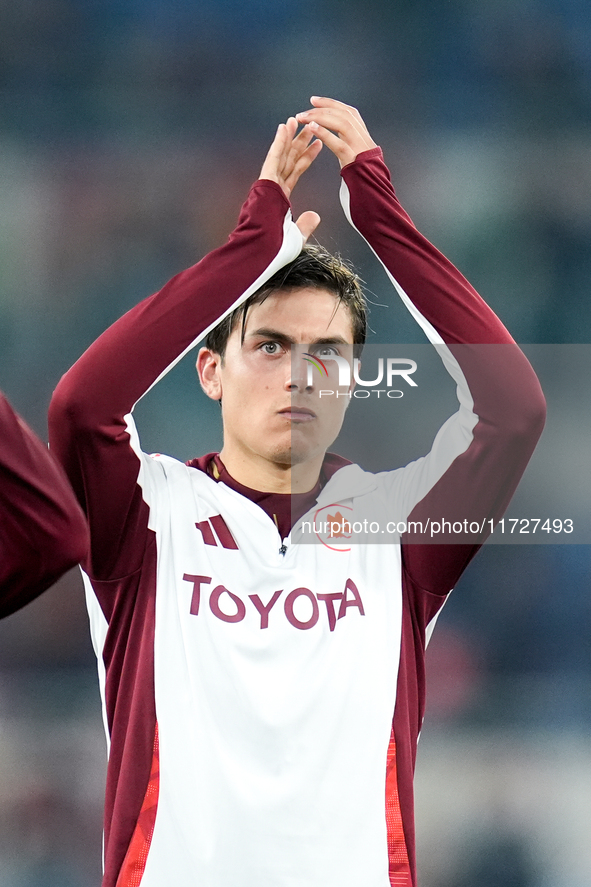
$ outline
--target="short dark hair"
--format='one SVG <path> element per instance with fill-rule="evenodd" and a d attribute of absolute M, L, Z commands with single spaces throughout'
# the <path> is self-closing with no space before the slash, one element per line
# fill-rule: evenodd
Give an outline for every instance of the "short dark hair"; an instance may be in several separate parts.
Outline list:
<path fill-rule="evenodd" d="M 278 291 L 285 291 L 310 287 L 326 290 L 334 294 L 339 304 L 343 304 L 349 310 L 351 317 L 355 357 L 359 356 L 366 338 L 367 330 L 367 305 L 359 277 L 351 265 L 337 255 L 333 255 L 320 245 L 306 245 L 296 258 L 278 271 L 240 306 L 224 318 L 215 328 L 210 331 L 205 340 L 205 347 L 218 354 L 223 358 L 229 336 L 240 320 L 244 336 L 248 310 L 253 305 L 262 303 L 270 295 Z"/>

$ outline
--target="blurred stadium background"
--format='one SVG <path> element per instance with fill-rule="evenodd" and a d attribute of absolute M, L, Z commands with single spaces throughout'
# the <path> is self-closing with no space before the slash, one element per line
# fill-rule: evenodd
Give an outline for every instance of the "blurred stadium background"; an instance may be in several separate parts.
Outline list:
<path fill-rule="evenodd" d="M 584 0 L 338 0 L 199 0 L 0 0 L 0 386 L 43 438 L 48 400 L 59 377 L 111 320 L 226 238 L 279 120 L 307 107 L 309 94 L 331 95 L 357 105 L 385 151 L 400 197 L 419 227 L 463 270 L 522 343 L 590 343 L 591 323 L 591 6 Z M 442 615 L 430 649 L 429 707 L 419 751 L 417 795 L 421 887 L 588 887 L 591 882 L 591 559 L 589 546 L 498 546 L 487 547 L 466 573 Z M 86 887 L 99 884 L 105 750 L 95 669 L 79 577 L 74 571 L 39 600 L 0 625 L 0 887 Z M 216 447 L 220 418 L 199 393 L 189 358 L 137 408 L 144 448 L 188 458 Z M 323 215 L 318 239 L 357 262 L 376 303 L 385 302 L 386 280 L 340 214 L 337 164 L 327 151 L 294 194 L 296 211 L 314 207 Z M 372 310 L 373 341 L 420 342 L 422 338 L 400 305 Z"/>

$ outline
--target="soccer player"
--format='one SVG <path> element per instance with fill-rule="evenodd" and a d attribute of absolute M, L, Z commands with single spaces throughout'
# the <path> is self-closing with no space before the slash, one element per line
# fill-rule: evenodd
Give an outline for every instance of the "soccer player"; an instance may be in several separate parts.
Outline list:
<path fill-rule="evenodd" d="M 86 553 L 88 542 L 88 531 L 83 513 L 62 470 L 42 443 L 14 411 L 0 391 L 0 618 L 10 614 L 32 600 L 59 579 L 61 575 L 80 561 Z"/>
<path fill-rule="evenodd" d="M 281 125 L 229 241 L 171 281 L 104 332 L 60 382 L 50 410 L 51 445 L 65 467 L 90 520 L 92 546 L 84 567 L 93 641 L 97 653 L 110 755 L 106 790 L 104 887 L 190 887 L 382 887 L 416 884 L 412 777 L 425 696 L 424 653 L 432 623 L 484 535 L 449 545 L 412 544 L 407 534 L 393 544 L 352 544 L 347 551 L 324 545 L 294 544 L 293 519 L 326 509 L 358 516 L 495 520 L 502 514 L 542 431 L 545 404 L 534 372 L 503 326 L 460 273 L 417 231 L 397 199 L 382 157 L 357 110 L 332 99 L 314 97 L 311 108 Z M 440 353 L 457 386 L 460 407 L 439 431 L 429 455 L 403 468 L 374 475 L 326 451 L 336 436 L 348 397 L 322 400 L 303 358 L 292 363 L 292 344 L 320 358 L 350 358 L 365 336 L 365 313 L 355 275 L 319 248 L 301 248 L 320 220 L 312 211 L 292 222 L 289 194 L 324 145 L 336 155 L 342 168 L 341 198 L 346 214 L 386 268 L 396 290 Z M 221 402 L 224 438 L 222 451 L 183 464 L 166 456 L 142 454 L 131 414 L 134 405 L 183 355 L 205 338 L 197 366 L 205 393 Z"/>

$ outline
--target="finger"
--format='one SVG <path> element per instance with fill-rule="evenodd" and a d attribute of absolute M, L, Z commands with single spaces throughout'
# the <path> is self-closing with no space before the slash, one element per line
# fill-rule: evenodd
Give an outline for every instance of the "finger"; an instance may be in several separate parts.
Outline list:
<path fill-rule="evenodd" d="M 348 158 L 345 162 L 350 162 L 360 153 L 377 146 L 362 123 L 343 108 L 319 108 L 296 115 L 302 123 L 306 122 L 310 128 L 341 159 L 343 150 Z M 340 149 L 336 142 L 327 138 L 326 131 L 336 133 L 338 137 L 351 151 L 352 155 L 346 149 Z M 322 130 L 325 131 L 321 137 Z"/>
<path fill-rule="evenodd" d="M 314 137 L 313 133 L 308 126 L 305 125 L 295 137 L 291 141 L 289 145 L 288 155 L 287 160 L 294 162 L 305 151 Z"/>
<path fill-rule="evenodd" d="M 260 175 L 260 178 L 268 178 L 277 181 L 281 169 L 285 161 L 285 154 L 288 143 L 288 133 L 286 124 L 279 124 L 273 141 L 264 160 Z"/>
<path fill-rule="evenodd" d="M 284 175 L 285 168 L 288 163 L 294 137 L 298 127 L 295 117 L 289 117 L 285 124 L 280 125 L 282 140 L 280 141 L 279 148 L 277 155 L 277 167 L 279 175 Z"/>
<path fill-rule="evenodd" d="M 295 117 L 291 115 L 288 119 L 285 124 L 289 139 L 293 139 L 298 128 L 298 124 Z"/>
<path fill-rule="evenodd" d="M 321 151 L 323 142 L 315 139 L 297 159 L 289 173 L 285 179 L 285 185 L 291 192 L 302 174 L 306 171 Z"/>
<path fill-rule="evenodd" d="M 284 140 L 280 154 L 278 156 L 278 173 L 284 180 L 288 177 L 299 157 L 305 150 L 313 135 L 306 126 L 297 136 L 296 133 L 299 125 L 295 117 L 289 117 L 284 126 Z"/>
<path fill-rule="evenodd" d="M 348 142 L 328 129 L 314 122 L 309 125 L 317 137 L 317 141 L 320 141 L 328 147 L 335 155 L 340 163 L 341 167 L 353 161 L 357 155 L 363 148 L 358 151 L 353 150 L 348 143 Z"/>
<path fill-rule="evenodd" d="M 299 229 L 304 239 L 304 244 L 314 231 L 315 231 L 321 220 L 319 214 L 313 211 L 306 211 L 299 216 L 295 223 Z"/>
<path fill-rule="evenodd" d="M 357 108 L 340 101 L 327 97 L 311 96 L 311 103 L 316 111 L 321 111 L 325 114 L 320 117 L 312 117 L 313 111 L 297 115 L 299 121 L 304 122 L 309 119 L 315 119 L 322 125 L 334 130 L 339 130 L 338 120 L 342 121 L 342 125 L 348 123 L 353 126 L 360 137 L 365 138 L 374 145 L 367 128 Z"/>
<path fill-rule="evenodd" d="M 285 167 L 286 174 L 288 174 L 298 161 L 301 156 L 307 151 L 314 137 L 313 131 L 306 124 L 292 141 L 290 145 Z"/>
<path fill-rule="evenodd" d="M 297 118 L 300 123 L 309 123 L 314 121 L 327 128 L 337 132 L 342 136 L 352 135 L 356 135 L 361 138 L 371 142 L 371 137 L 365 125 L 361 119 L 353 114 L 349 108 L 343 106 L 334 108 L 332 107 L 312 109 L 298 114 Z"/>
<path fill-rule="evenodd" d="M 304 125 L 298 134 L 292 139 L 291 147 L 297 149 L 305 148 L 307 146 L 314 136 L 307 125 Z M 295 125 L 299 125 L 297 121 Z"/>
<path fill-rule="evenodd" d="M 311 104 L 318 108 L 325 108 L 332 109 L 336 111 L 341 110 L 345 112 L 369 135 L 366 125 L 360 113 L 356 107 L 347 104 L 331 98 L 325 97 L 311 96 Z"/>
<path fill-rule="evenodd" d="M 347 104 L 338 100 L 327 97 L 312 96 L 310 100 L 311 104 L 315 107 L 321 108 L 323 107 L 346 110 L 359 119 L 362 120 L 361 116 L 356 107 Z"/>

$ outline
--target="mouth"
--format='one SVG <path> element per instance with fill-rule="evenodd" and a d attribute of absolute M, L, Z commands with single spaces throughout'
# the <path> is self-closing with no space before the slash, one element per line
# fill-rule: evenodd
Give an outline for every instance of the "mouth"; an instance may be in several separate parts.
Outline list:
<path fill-rule="evenodd" d="M 316 413 L 310 409 L 293 405 L 290 406 L 278 411 L 280 415 L 293 422 L 303 423 L 312 421 L 317 418 Z"/>

